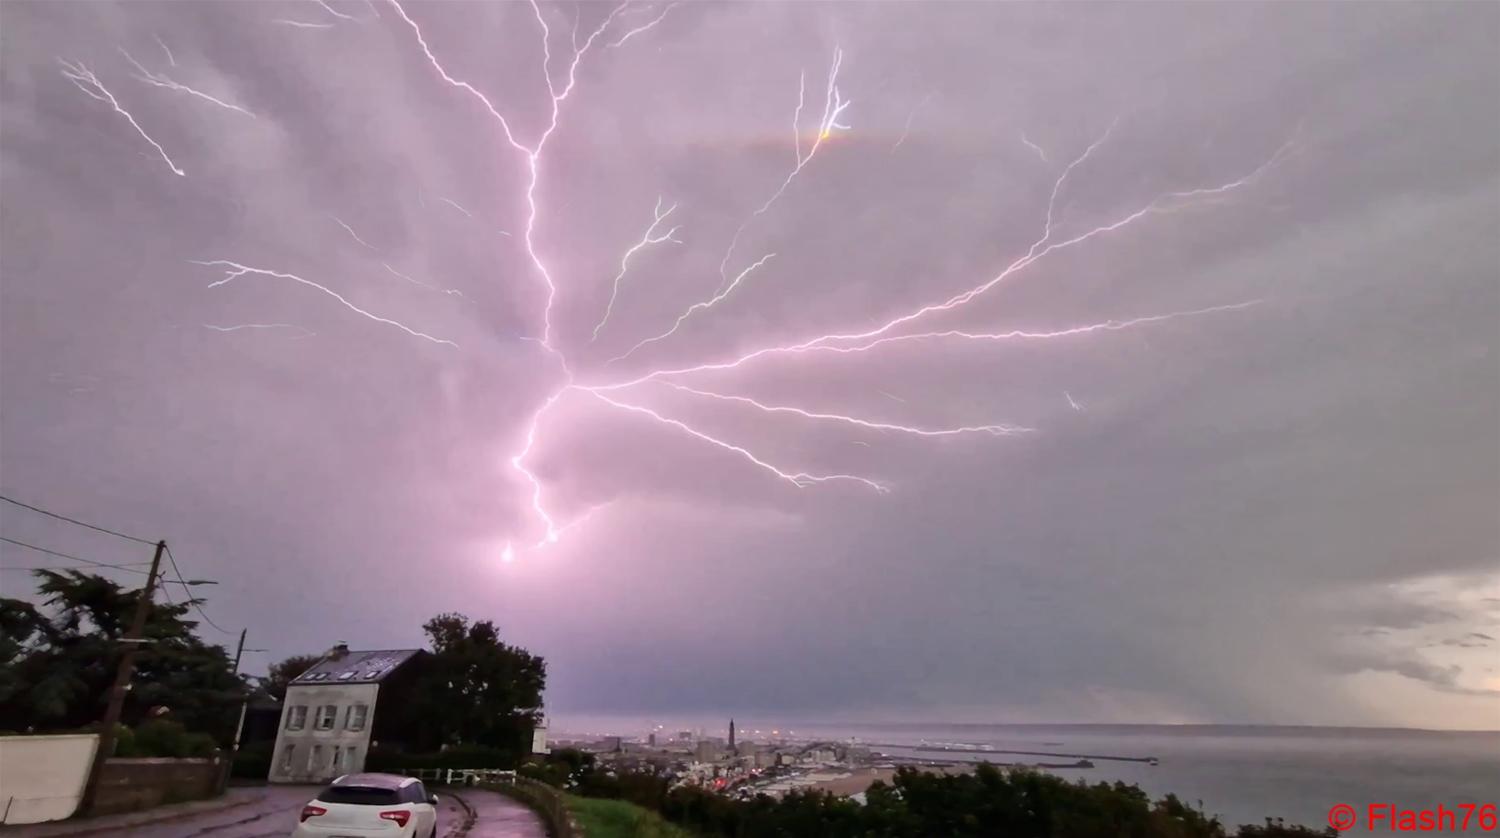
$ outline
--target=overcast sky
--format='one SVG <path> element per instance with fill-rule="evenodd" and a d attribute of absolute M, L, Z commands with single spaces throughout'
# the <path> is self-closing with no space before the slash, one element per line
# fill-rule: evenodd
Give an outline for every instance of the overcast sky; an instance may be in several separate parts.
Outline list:
<path fill-rule="evenodd" d="M 556 717 L 728 715 L 775 719 L 1331 723 L 1500 728 L 1500 5 L 1470 4 L 742 4 L 542 5 L 383 3 L 4 3 L 0 33 L 0 487 L 7 496 L 171 544 L 187 575 L 215 579 L 205 611 L 226 630 L 249 626 L 249 669 L 342 640 L 366 649 L 417 645 L 424 618 L 450 609 L 485 618 L 549 661 L 549 708 Z M 144 561 L 148 550 L 6 507 L 5 536 L 100 561 Z M 926 431 L 998 425 L 1027 431 L 927 436 L 724 401 L 703 392 Z M 1213 311 L 1053 337 L 878 339 L 926 333 L 1048 332 L 1207 309 Z M 653 375 L 836 335 L 860 334 L 715 370 Z M 4 565 L 67 564 L 6 543 Z M 890 324 L 1006 274 L 963 303 Z M 217 259 L 256 269 L 217 287 Z M 6 595 L 29 591 L 26 573 L 5 572 Z"/>

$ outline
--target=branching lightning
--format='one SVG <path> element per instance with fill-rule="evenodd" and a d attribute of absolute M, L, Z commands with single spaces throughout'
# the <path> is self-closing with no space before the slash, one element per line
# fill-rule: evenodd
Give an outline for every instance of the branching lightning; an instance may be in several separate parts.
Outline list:
<path fill-rule="evenodd" d="M 529 533 L 510 536 L 499 558 L 513 562 L 521 542 L 544 548 L 587 520 L 592 509 L 568 520 L 547 502 L 547 484 L 531 464 L 545 430 L 563 408 L 609 409 L 646 419 L 744 461 L 779 481 L 799 488 L 846 483 L 884 493 L 890 485 L 878 477 L 777 465 L 745 443 L 728 441 L 664 410 L 642 403 L 630 389 L 648 386 L 684 396 L 683 403 L 716 404 L 769 417 L 845 429 L 866 437 L 915 439 L 1024 436 L 1038 431 L 1019 425 L 980 421 L 959 425 L 908 424 L 760 399 L 684 383 L 681 379 L 702 373 L 731 371 L 769 357 L 798 358 L 817 353 L 845 356 L 936 341 L 983 343 L 1058 340 L 1159 325 L 1169 321 L 1235 312 L 1259 304 L 1258 300 L 1100 321 L 1049 330 L 914 329 L 915 320 L 951 313 L 1047 257 L 1119 231 L 1148 218 L 1229 194 L 1253 181 L 1281 158 L 1290 144 L 1244 176 L 1220 184 L 1168 192 L 1087 230 L 1062 232 L 1058 202 L 1110 138 L 1114 124 L 1073 158 L 1052 181 L 1036 240 L 995 273 L 986 272 L 971 285 L 901 309 L 877 325 L 756 346 L 726 360 L 684 362 L 614 375 L 612 365 L 675 334 L 689 318 L 713 310 L 777 255 L 770 251 L 735 271 L 730 268 L 749 228 L 776 206 L 836 132 L 850 130 L 841 120 L 850 103 L 840 92 L 839 79 L 844 53 L 835 47 L 824 84 L 823 110 L 810 141 L 802 129 L 808 96 L 806 73 L 799 76 L 797 102 L 792 116 L 794 163 L 773 191 L 733 232 L 719 264 L 719 285 L 713 294 L 687 306 L 666 331 L 637 341 L 625 353 L 575 374 L 568 351 L 569 334 L 553 321 L 563 274 L 538 244 L 549 143 L 559 129 L 564 105 L 578 86 L 580 68 L 597 47 L 618 48 L 658 27 L 677 4 L 669 3 L 640 25 L 630 26 L 632 7 L 614 5 L 590 31 L 576 17 L 558 55 L 548 17 L 537 0 L 529 0 L 542 47 L 539 70 L 548 103 L 539 127 L 523 126 L 476 86 L 451 74 L 401 0 L 387 0 L 437 79 L 480 107 L 526 172 L 518 200 L 524 207 L 524 222 L 514 237 L 526 254 L 527 270 L 542 296 L 536 333 L 523 339 L 539 345 L 545 365 L 556 370 L 521 429 L 507 462 L 530 505 Z M 589 343 L 597 341 L 611 318 L 625 279 L 640 270 L 642 252 L 665 243 L 681 243 L 669 220 L 678 207 L 659 196 L 645 233 L 622 251 Z M 247 276 L 294 282 L 321 292 L 362 317 L 429 342 L 458 347 L 455 343 L 361 308 L 331 288 L 298 275 L 221 260 L 193 262 L 223 270 L 210 289 Z M 64 75 L 92 97 L 109 102 L 154 146 L 176 173 L 183 174 L 84 67 L 64 63 Z M 202 97 L 226 108 L 244 110 L 147 71 L 131 59 L 145 82 Z M 218 331 L 300 328 L 282 322 L 205 327 Z M 389 274 L 426 289 L 463 296 L 412 278 L 382 261 Z M 892 151 L 901 146 L 930 94 L 913 108 Z M 377 251 L 341 219 L 331 216 L 360 246 Z M 300 28 L 331 28 L 334 24 L 278 20 L 274 22 Z M 340 20 L 357 20 L 320 0 L 313 0 Z M 1022 135 L 1021 141 L 1047 163 L 1047 152 Z M 475 215 L 449 198 L 439 199 L 470 219 Z M 1084 408 L 1065 391 L 1066 402 L 1076 411 Z M 877 389 L 890 400 L 907 405 L 907 400 Z M 796 270 L 778 260 L 777 270 Z M 568 399 L 575 392 L 593 399 Z M 861 438 L 851 444 L 869 447 Z"/>
<path fill-rule="evenodd" d="M 119 51 L 138 72 L 137 78 L 142 81 L 154 86 L 185 93 L 209 102 L 217 106 L 255 118 L 254 114 L 242 107 L 225 101 L 191 87 L 175 81 L 165 75 L 153 73 L 147 70 L 138 62 L 122 47 Z"/>
<path fill-rule="evenodd" d="M 641 240 L 627 250 L 621 258 L 619 270 L 613 279 L 611 293 L 603 315 L 593 331 L 592 339 L 597 340 L 600 332 L 609 319 L 619 292 L 621 283 L 628 270 L 630 259 L 638 252 L 647 247 L 667 242 L 682 243 L 674 236 L 681 226 L 675 226 L 663 233 L 657 234 L 657 229 L 677 207 L 676 203 L 662 211 L 662 198 L 658 197 L 653 213 L 654 217 L 652 224 L 648 227 Z"/>
<path fill-rule="evenodd" d="M 345 307 L 370 320 L 395 327 L 412 336 L 432 342 L 457 348 L 458 344 L 450 340 L 435 337 L 429 334 L 416 330 L 401 323 L 372 313 L 356 305 L 338 293 L 325 286 L 294 274 L 247 266 L 228 260 L 211 260 L 207 261 L 189 260 L 192 264 L 226 269 L 224 277 L 208 285 L 209 288 L 219 287 L 246 275 L 257 275 L 293 281 L 315 289 L 335 299 Z"/>
<path fill-rule="evenodd" d="M 280 323 L 247 323 L 230 326 L 224 326 L 209 324 L 204 324 L 205 328 L 218 332 L 229 333 L 245 330 L 265 330 L 288 329 L 297 330 L 303 334 L 297 335 L 295 339 L 310 337 L 317 334 L 303 327 L 294 324 Z"/>
<path fill-rule="evenodd" d="M 95 99 L 109 103 L 115 112 L 127 120 L 137 133 L 155 149 L 162 159 L 177 176 L 185 176 L 185 172 L 174 163 L 159 143 L 147 134 L 131 114 L 122 107 L 114 96 L 82 62 L 74 64 L 59 58 L 59 63 L 63 66 L 62 75 L 85 93 Z"/>
<path fill-rule="evenodd" d="M 153 34 L 153 38 L 165 54 L 170 66 L 175 67 L 177 66 L 174 56 L 167 44 L 157 35 Z"/>

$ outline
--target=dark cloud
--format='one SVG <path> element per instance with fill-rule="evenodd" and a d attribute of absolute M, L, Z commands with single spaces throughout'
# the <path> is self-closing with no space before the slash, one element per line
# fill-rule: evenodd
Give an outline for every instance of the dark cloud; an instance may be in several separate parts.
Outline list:
<path fill-rule="evenodd" d="M 601 49 L 582 65 L 543 165 L 535 243 L 557 281 L 556 337 L 582 380 L 593 382 L 879 323 L 992 278 L 1039 237 L 1057 175 L 1113 124 L 1109 140 L 1071 174 L 1056 207 L 1058 235 L 1075 236 L 1172 192 L 1219 185 L 1276 162 L 1236 192 L 1166 204 L 1134 225 L 1045 257 L 955 313 L 921 319 L 922 329 L 1044 330 L 1250 301 L 1242 310 L 1047 341 L 905 343 L 860 356 L 805 354 L 681 380 L 702 389 L 922 426 L 1004 422 L 1037 429 L 1021 436 L 918 439 L 759 413 L 647 383 L 628 396 L 798 470 L 867 474 L 892 486 L 883 496 L 849 484 L 793 488 L 728 452 L 575 391 L 556 403 L 528 460 L 561 521 L 596 510 L 557 545 L 501 565 L 503 545 L 540 537 L 529 493 L 508 462 L 561 372 L 535 339 L 546 294 L 524 251 L 526 163 L 473 98 L 442 82 L 392 8 L 330 0 L 361 21 L 330 18 L 315 3 L 8 3 L 0 41 L 0 452 L 4 493 L 171 541 L 192 574 L 219 579 L 209 610 L 279 656 L 347 640 L 372 647 L 419 643 L 419 622 L 440 609 L 483 614 L 549 659 L 554 712 L 843 714 L 1017 719 L 1485 724 L 1497 705 L 1469 659 L 1424 658 L 1407 632 L 1489 633 L 1500 543 L 1500 386 L 1495 375 L 1500 298 L 1500 7 L 1483 4 L 1287 5 L 686 4 L 622 47 Z M 531 143 L 549 118 L 536 20 L 525 3 L 409 7 L 447 69 L 489 95 Z M 619 364 L 605 363 L 715 291 L 727 243 L 796 163 L 791 115 L 806 72 L 805 130 L 815 125 L 836 46 L 847 122 L 772 209 L 747 226 L 730 267 L 776 253 L 721 306 Z M 607 327 L 591 342 L 624 250 L 642 236 L 658 198 L 677 203 L 682 243 L 644 251 L 632 264 Z M 459 345 L 437 345 L 362 316 L 314 289 L 259 275 L 210 289 L 220 258 L 321 281 L 367 311 Z M 57 58 L 86 63 L 187 175 L 176 177 L 130 124 L 62 78 Z M 104 561 L 135 552 L 5 511 L 6 532 Z M 559 81 L 576 11 L 587 33 L 604 7 L 545 7 Z M 246 108 L 252 117 L 136 80 L 120 46 L 146 67 Z M 1433 689 L 1370 694 L 1368 679 L 1389 676 Z M 325 15 L 327 30 L 273 23 Z"/>

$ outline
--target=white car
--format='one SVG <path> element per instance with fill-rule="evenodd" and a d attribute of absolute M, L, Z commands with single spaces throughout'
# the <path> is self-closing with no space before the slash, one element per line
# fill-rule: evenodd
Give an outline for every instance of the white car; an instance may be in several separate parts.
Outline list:
<path fill-rule="evenodd" d="M 380 836 L 384 838 L 437 838 L 437 796 L 428 794 L 422 783 L 415 778 L 376 773 L 361 773 L 341 776 L 303 808 L 292 838 L 360 838 L 364 836 Z"/>

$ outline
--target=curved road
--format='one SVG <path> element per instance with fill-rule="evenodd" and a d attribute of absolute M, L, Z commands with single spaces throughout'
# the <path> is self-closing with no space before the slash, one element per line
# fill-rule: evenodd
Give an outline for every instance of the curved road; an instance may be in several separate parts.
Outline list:
<path fill-rule="evenodd" d="M 313 798 L 321 788 L 313 786 L 269 786 L 261 789 L 231 788 L 230 795 L 255 798 L 252 802 L 230 808 L 132 827 L 100 829 L 101 824 L 82 821 L 66 825 L 62 823 L 5 829 L 4 838 L 31 836 L 65 836 L 85 829 L 88 835 L 133 836 L 159 838 L 286 838 L 292 833 L 303 805 Z M 462 789 L 456 793 L 440 788 L 433 788 L 439 799 L 439 835 L 443 838 L 545 838 L 545 830 L 539 818 L 529 809 L 502 795 L 477 789 Z"/>

